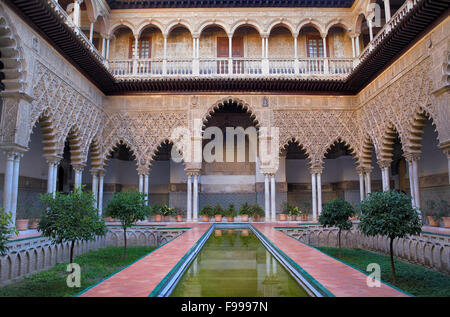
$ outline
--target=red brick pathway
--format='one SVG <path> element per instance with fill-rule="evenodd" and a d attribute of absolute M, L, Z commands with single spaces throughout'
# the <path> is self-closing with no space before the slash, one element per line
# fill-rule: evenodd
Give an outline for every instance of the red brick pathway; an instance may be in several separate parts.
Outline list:
<path fill-rule="evenodd" d="M 367 276 L 359 271 L 334 259 L 319 251 L 298 241 L 273 228 L 280 224 L 269 224 L 257 223 L 259 224 L 252 224 L 281 250 L 327 289 L 336 296 L 343 297 L 365 297 L 372 296 L 387 297 L 408 296 L 403 293 L 383 283 L 380 288 L 374 287 L 368 287 L 366 283 Z"/>
<path fill-rule="evenodd" d="M 169 243 L 164 245 L 147 256 L 93 287 L 79 296 L 82 297 L 147 297 L 159 283 L 209 228 L 211 224 L 200 224 L 187 224 L 192 228 Z"/>

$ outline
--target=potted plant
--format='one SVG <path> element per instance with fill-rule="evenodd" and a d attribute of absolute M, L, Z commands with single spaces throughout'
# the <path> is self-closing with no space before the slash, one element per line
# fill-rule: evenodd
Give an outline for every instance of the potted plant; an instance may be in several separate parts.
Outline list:
<path fill-rule="evenodd" d="M 237 212 L 233 204 L 230 204 L 226 210 L 225 211 L 225 215 L 227 218 L 227 222 L 234 222 L 234 217 L 236 217 L 237 213 Z"/>
<path fill-rule="evenodd" d="M 262 217 L 266 214 L 265 213 L 262 207 L 258 204 L 255 204 L 251 206 L 252 211 L 251 213 L 253 217 L 253 221 L 261 221 Z"/>
<path fill-rule="evenodd" d="M 160 206 L 156 204 L 152 206 L 152 213 L 153 213 L 155 218 L 155 222 L 162 222 L 162 218 L 163 216 L 161 210 L 161 206 Z"/>
<path fill-rule="evenodd" d="M 251 214 L 251 208 L 250 206 L 246 201 L 241 207 L 239 211 L 239 215 L 241 216 L 241 221 L 244 222 L 248 222 L 249 220 L 249 214 Z"/>
<path fill-rule="evenodd" d="M 176 216 L 176 222 L 183 222 L 183 217 L 185 213 L 183 209 L 175 207 L 175 212 L 174 212 Z"/>
<path fill-rule="evenodd" d="M 441 218 L 440 216 L 440 212 L 439 208 L 436 208 L 437 206 L 436 202 L 432 200 L 428 200 L 426 203 L 426 206 L 428 210 L 427 214 L 427 219 L 430 226 L 435 227 L 439 227 Z"/>
<path fill-rule="evenodd" d="M 303 203 L 304 209 L 305 210 L 301 213 L 300 218 L 301 216 L 301 221 L 308 221 L 308 215 L 311 211 L 311 203 L 309 202 L 305 202 Z"/>
<path fill-rule="evenodd" d="M 166 205 L 162 205 L 160 208 L 161 215 L 164 217 L 164 221 L 170 221 L 175 220 L 170 218 L 173 217 L 174 212 L 174 208 L 172 208 Z"/>
<path fill-rule="evenodd" d="M 223 208 L 218 204 L 216 204 L 213 209 L 214 213 L 215 222 L 222 222 L 222 215 L 223 217 L 224 212 Z"/>
<path fill-rule="evenodd" d="M 439 204 L 438 205 L 439 214 L 444 224 L 445 229 L 446 228 L 450 228 L 450 204 L 445 200 L 440 200 Z"/>
<path fill-rule="evenodd" d="M 296 221 L 298 216 L 302 213 L 301 212 L 298 206 L 296 206 L 290 205 L 288 211 L 288 215 L 290 216 L 290 220 L 292 221 Z"/>
<path fill-rule="evenodd" d="M 212 206 L 207 205 L 203 207 L 200 212 L 201 217 L 201 221 L 205 222 L 209 222 L 210 218 L 214 213 L 214 210 Z"/>
<path fill-rule="evenodd" d="M 289 210 L 290 206 L 288 202 L 284 202 L 283 205 L 282 209 L 282 213 L 279 214 L 279 220 L 282 221 L 287 221 L 287 215 L 289 214 Z"/>
<path fill-rule="evenodd" d="M 16 216 L 16 227 L 18 231 L 23 231 L 28 229 L 30 210 L 30 205 L 29 207 L 26 203 L 25 205 L 22 205 L 18 206 Z"/>
<path fill-rule="evenodd" d="M 32 207 L 31 210 L 30 214 L 31 216 L 29 223 L 29 229 L 37 229 L 38 227 L 39 221 L 41 214 L 41 209 L 36 207 Z"/>

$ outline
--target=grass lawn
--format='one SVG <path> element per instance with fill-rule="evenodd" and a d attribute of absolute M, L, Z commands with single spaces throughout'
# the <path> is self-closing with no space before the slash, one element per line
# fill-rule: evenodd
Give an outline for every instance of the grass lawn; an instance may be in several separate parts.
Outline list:
<path fill-rule="evenodd" d="M 10 296 L 19 297 L 32 297 L 36 296 L 41 297 L 63 297 L 72 296 L 110 275 L 147 254 L 154 249 L 154 247 L 144 246 L 133 246 L 127 248 L 127 257 L 122 259 L 123 251 L 123 247 L 109 247 L 77 256 L 73 261 L 81 266 L 81 288 L 69 288 L 66 284 L 66 279 L 68 275 L 66 271 L 67 263 L 60 263 L 48 270 L 33 274 L 17 282 L 1 287 L 0 288 L 0 297 Z"/>
<path fill-rule="evenodd" d="M 445 274 L 434 271 L 421 266 L 412 264 L 396 259 L 394 259 L 397 277 L 397 283 L 395 286 L 415 296 L 439 296 L 450 297 L 450 276 Z M 381 268 L 381 277 L 382 281 L 392 284 L 392 276 L 389 256 L 359 249 L 342 249 L 342 257 L 338 258 L 338 248 L 328 247 L 318 247 L 319 250 L 356 268 L 368 273 L 366 270 L 368 263 L 378 263 Z"/>

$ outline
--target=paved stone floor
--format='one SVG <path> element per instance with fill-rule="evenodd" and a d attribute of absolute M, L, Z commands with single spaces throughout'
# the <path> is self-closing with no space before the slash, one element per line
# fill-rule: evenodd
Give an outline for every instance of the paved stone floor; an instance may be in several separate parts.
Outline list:
<path fill-rule="evenodd" d="M 303 244 L 273 228 L 288 225 L 280 223 L 269 224 L 261 223 L 253 223 L 253 225 L 287 255 L 332 293 L 336 296 L 362 297 L 371 296 L 379 296 L 390 297 L 407 295 L 383 283 L 380 288 L 371 288 L 367 286 L 366 281 L 367 276 L 359 271 L 336 260 L 311 247 Z M 161 247 L 150 254 L 83 293 L 80 297 L 147 297 L 151 292 L 178 262 L 183 256 L 208 229 L 212 223 L 188 224 L 192 228 L 172 241 Z"/>
<path fill-rule="evenodd" d="M 383 283 L 380 288 L 374 287 L 368 287 L 366 283 L 367 276 L 359 271 L 332 258 L 314 248 L 302 243 L 275 229 L 273 224 L 258 223 L 253 225 L 282 251 L 332 293 L 336 296 L 341 297 L 367 297 L 371 296 L 388 297 L 406 296 L 405 294 Z"/>
<path fill-rule="evenodd" d="M 205 223 L 206 224 L 199 223 L 197 224 L 189 224 L 190 229 L 175 239 L 159 248 L 143 258 L 107 279 L 93 287 L 81 295 L 81 297 L 147 297 L 159 283 L 199 239 L 207 230 L 211 224 Z M 179 226 L 186 227 L 186 224 Z M 175 228 L 175 225 L 170 226 Z"/>

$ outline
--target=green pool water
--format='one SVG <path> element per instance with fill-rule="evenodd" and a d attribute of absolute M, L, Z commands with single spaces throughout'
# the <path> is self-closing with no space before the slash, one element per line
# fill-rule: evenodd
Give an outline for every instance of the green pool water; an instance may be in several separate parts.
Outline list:
<path fill-rule="evenodd" d="M 211 235 L 182 277 L 170 296 L 175 297 L 309 297 L 308 293 L 271 254 L 260 241 L 251 229 L 217 229 Z"/>

